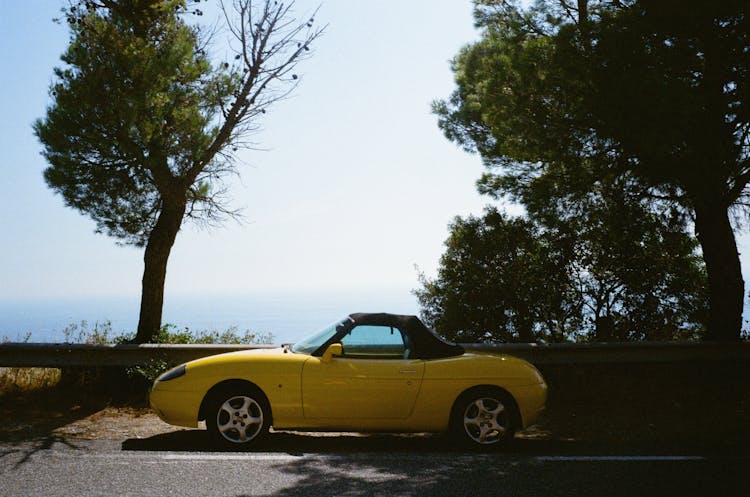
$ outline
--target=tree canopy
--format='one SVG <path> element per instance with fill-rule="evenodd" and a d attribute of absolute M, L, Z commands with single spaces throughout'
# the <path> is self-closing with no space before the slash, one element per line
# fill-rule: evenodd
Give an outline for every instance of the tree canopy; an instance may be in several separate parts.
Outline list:
<path fill-rule="evenodd" d="M 492 340 L 532 342 L 540 338 L 560 342 L 570 331 L 569 324 L 576 319 L 578 313 L 566 292 L 569 287 L 567 275 L 563 268 L 565 256 L 549 246 L 532 222 L 519 218 L 511 218 L 494 209 L 489 209 L 482 218 L 456 218 L 450 227 L 450 236 L 445 243 L 447 249 L 441 259 L 438 277 L 433 280 L 421 276 L 422 289 L 416 292 L 426 322 L 444 336 L 459 341 L 467 342 Z"/>
<path fill-rule="evenodd" d="M 178 232 L 185 219 L 211 224 L 235 213 L 227 204 L 226 176 L 236 173 L 237 150 L 250 145 L 248 138 L 270 106 L 287 95 L 298 84 L 298 75 L 293 72 L 297 63 L 308 55 L 311 43 L 322 33 L 312 20 L 295 21 L 292 16 L 293 2 L 235 0 L 231 9 L 224 8 L 226 28 L 232 40 L 224 51 L 231 53 L 228 61 L 211 59 L 211 33 L 186 21 L 201 14 L 194 0 L 76 0 L 63 13 L 72 33 L 69 46 L 61 57 L 65 66 L 57 68 L 50 92 L 53 101 L 44 118 L 34 123 L 34 131 L 44 146 L 43 153 L 50 165 L 43 174 L 47 183 L 70 206 L 92 217 L 99 231 L 117 239 L 119 243 L 145 246 L 141 311 L 136 342 L 150 341 L 161 325 L 163 291 L 168 257 Z"/>
<path fill-rule="evenodd" d="M 477 0 L 474 14 L 482 39 L 462 49 L 453 62 L 457 88 L 448 100 L 436 102 L 434 109 L 446 137 L 481 155 L 488 170 L 479 182 L 480 191 L 499 197 L 508 197 L 525 204 L 531 216 L 551 214 L 548 205 L 564 207 L 557 215 L 584 204 L 588 195 L 607 184 L 617 185 L 639 201 L 667 206 L 689 216 L 705 261 L 711 309 L 706 337 L 712 339 L 736 339 L 740 335 L 744 288 L 729 210 L 745 204 L 750 180 L 750 24 L 747 1 L 731 0 L 725 2 L 606 0 L 539 0 L 528 8 L 509 0 Z"/>
<path fill-rule="evenodd" d="M 436 279 L 422 278 L 422 288 L 416 291 L 426 321 L 447 337 L 461 341 L 533 341 L 558 342 L 576 340 L 666 340 L 699 338 L 704 334 L 707 315 L 706 275 L 702 262 L 695 252 L 695 241 L 685 233 L 685 220 L 676 212 L 657 212 L 627 199 L 618 188 L 593 194 L 583 207 L 586 215 L 531 220 L 510 217 L 490 207 L 482 217 L 457 218 L 452 225 Z"/>

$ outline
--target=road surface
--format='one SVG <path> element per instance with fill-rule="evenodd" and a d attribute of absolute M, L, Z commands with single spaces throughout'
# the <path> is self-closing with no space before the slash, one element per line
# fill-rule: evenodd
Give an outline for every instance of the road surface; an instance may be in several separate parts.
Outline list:
<path fill-rule="evenodd" d="M 725 445 L 714 449 L 668 446 L 654 447 L 603 447 L 574 443 L 520 440 L 506 452 L 478 454 L 454 449 L 448 439 L 436 436 L 406 437 L 385 435 L 364 437 L 350 435 L 317 437 L 283 433 L 272 434 L 262 446 L 247 452 L 216 452 L 209 446 L 202 431 L 181 431 L 144 439 L 116 440 L 76 440 L 51 438 L 20 442 L 0 442 L 0 497 L 29 496 L 139 496 L 221 496 L 232 497 L 257 496 L 364 496 L 368 497 L 493 496 L 743 496 L 750 495 L 749 472 L 750 450 Z"/>

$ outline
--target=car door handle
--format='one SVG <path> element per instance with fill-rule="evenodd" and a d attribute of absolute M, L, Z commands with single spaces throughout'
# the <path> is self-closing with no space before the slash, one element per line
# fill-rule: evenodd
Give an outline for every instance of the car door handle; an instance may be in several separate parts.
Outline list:
<path fill-rule="evenodd" d="M 400 370 L 400 373 L 405 374 L 414 374 L 418 371 L 414 370 L 409 370 L 403 369 L 405 370 Z"/>

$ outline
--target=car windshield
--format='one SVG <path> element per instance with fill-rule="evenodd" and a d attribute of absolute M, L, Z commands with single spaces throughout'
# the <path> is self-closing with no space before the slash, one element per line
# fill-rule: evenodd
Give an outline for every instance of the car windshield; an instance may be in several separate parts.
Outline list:
<path fill-rule="evenodd" d="M 339 320 L 325 328 L 321 331 L 294 344 L 291 348 L 292 352 L 297 353 L 310 355 L 323 345 L 326 341 L 334 335 L 339 327 L 351 321 L 351 317 L 347 317 L 345 320 Z"/>

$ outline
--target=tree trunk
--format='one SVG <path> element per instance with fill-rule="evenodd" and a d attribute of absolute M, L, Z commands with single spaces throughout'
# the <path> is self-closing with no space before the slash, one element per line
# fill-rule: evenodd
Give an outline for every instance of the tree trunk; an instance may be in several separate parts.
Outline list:
<path fill-rule="evenodd" d="M 744 282 L 742 277 L 740 261 L 733 230 L 729 219 L 727 207 L 718 202 L 707 202 L 695 204 L 695 226 L 697 237 L 701 245 L 708 275 L 710 310 L 708 328 L 706 338 L 710 340 L 727 341 L 740 339 L 744 294 Z"/>
<path fill-rule="evenodd" d="M 169 205 L 165 202 L 156 224 L 149 238 L 144 255 L 144 270 L 142 282 L 142 293 L 139 322 L 135 339 L 135 343 L 148 343 L 153 341 L 161 326 L 165 280 L 168 259 L 177 234 L 180 228 L 186 209 L 185 203 Z"/>

